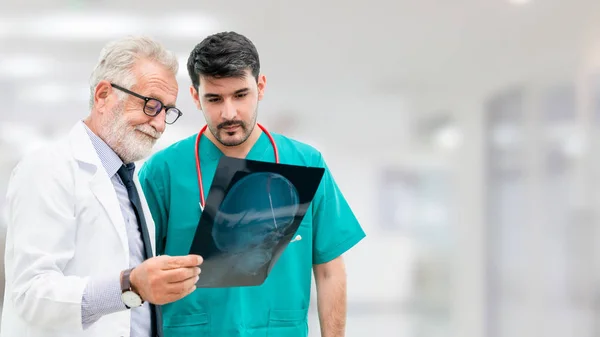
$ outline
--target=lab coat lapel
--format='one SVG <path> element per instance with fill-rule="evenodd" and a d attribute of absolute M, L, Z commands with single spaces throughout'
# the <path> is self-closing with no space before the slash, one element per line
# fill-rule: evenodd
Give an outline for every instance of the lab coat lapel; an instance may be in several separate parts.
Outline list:
<path fill-rule="evenodd" d="M 73 127 L 69 136 L 73 152 L 74 158 L 80 162 L 80 168 L 89 175 L 89 186 L 92 192 L 96 197 L 108 215 L 120 239 L 123 248 L 126 253 L 129 251 L 125 224 L 116 193 L 113 185 L 102 165 L 82 123 L 82 121 Z"/>

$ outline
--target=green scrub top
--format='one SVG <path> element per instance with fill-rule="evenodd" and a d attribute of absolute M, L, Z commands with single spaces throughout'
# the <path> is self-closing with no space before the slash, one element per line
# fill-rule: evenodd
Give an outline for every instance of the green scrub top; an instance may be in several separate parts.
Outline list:
<path fill-rule="evenodd" d="M 318 190 L 295 236 L 300 235 L 302 239 L 290 243 L 279 258 L 265 282 L 261 286 L 222 288 L 200 288 L 181 300 L 162 306 L 164 337 L 202 336 L 220 337 L 239 336 L 268 337 L 304 337 L 308 335 L 307 313 L 310 301 L 312 266 L 330 261 L 340 256 L 364 238 L 365 233 L 334 180 L 320 152 L 308 145 L 278 134 L 271 133 L 279 150 L 280 163 L 318 167 L 326 169 Z M 139 176 L 141 185 L 156 225 L 156 254 L 174 256 L 187 255 L 200 218 L 199 192 L 194 151 L 196 134 L 155 153 L 140 169 Z M 200 144 L 200 158 L 204 190 L 206 199 L 220 157 L 223 153 L 203 134 Z M 275 162 L 272 145 L 266 134 L 262 133 L 248 155 L 246 159 Z"/>

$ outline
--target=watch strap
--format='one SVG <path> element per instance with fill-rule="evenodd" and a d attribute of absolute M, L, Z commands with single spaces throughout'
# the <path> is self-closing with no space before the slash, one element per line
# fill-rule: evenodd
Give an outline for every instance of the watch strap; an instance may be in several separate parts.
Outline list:
<path fill-rule="evenodd" d="M 131 284 L 130 277 L 131 272 L 133 269 L 134 268 L 129 268 L 131 269 L 124 270 L 122 274 L 121 281 L 121 291 L 124 292 L 129 291 L 133 291 Z"/>
<path fill-rule="evenodd" d="M 131 273 L 134 268 L 130 268 L 128 269 L 123 271 L 121 279 L 121 292 L 123 293 L 129 291 L 131 291 L 138 295 L 144 304 L 144 300 L 138 292 L 134 288 L 131 283 L 130 277 Z"/>

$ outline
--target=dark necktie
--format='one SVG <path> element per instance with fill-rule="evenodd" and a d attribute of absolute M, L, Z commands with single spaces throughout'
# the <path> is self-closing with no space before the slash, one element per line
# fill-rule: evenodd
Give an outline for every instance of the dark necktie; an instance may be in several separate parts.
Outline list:
<path fill-rule="evenodd" d="M 139 230 L 142 235 L 143 245 L 144 245 L 145 259 L 149 258 L 153 256 L 151 246 L 148 230 L 144 215 L 143 210 L 138 192 L 133 180 L 133 176 L 135 168 L 135 163 L 129 163 L 131 164 L 122 165 L 118 172 L 119 175 L 125 186 L 136 216 Z"/>
<path fill-rule="evenodd" d="M 143 210 L 138 192 L 133 180 L 133 176 L 135 169 L 135 163 L 130 163 L 122 166 L 117 172 L 124 184 L 136 216 L 139 230 L 142 235 L 142 239 L 145 253 L 145 259 L 151 258 L 153 255 L 147 225 L 145 219 Z M 160 308 L 150 304 L 152 315 L 151 320 L 153 336 L 162 336 L 162 324 Z"/>

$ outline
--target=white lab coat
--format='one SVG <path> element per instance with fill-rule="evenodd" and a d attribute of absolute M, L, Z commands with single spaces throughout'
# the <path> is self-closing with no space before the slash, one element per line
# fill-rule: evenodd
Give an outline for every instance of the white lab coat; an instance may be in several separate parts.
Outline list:
<path fill-rule="evenodd" d="M 129 267 L 129 251 L 125 224 L 114 188 L 95 151 L 82 123 L 75 125 L 67 137 L 24 158 L 13 171 L 7 192 L 8 222 L 5 261 L 6 286 L 0 333 L 0 337 L 111 337 L 130 336 L 130 311 L 126 310 L 103 317 L 86 330 L 82 328 L 81 311 L 82 294 L 90 277 L 114 275 L 117 282 L 120 272 Z M 154 224 L 135 174 L 152 244 L 154 252 Z"/>

